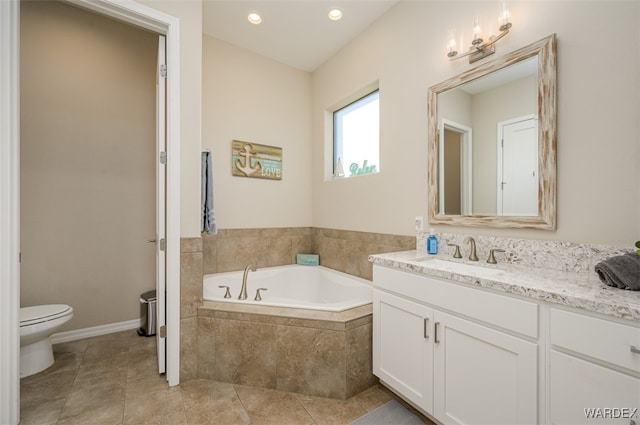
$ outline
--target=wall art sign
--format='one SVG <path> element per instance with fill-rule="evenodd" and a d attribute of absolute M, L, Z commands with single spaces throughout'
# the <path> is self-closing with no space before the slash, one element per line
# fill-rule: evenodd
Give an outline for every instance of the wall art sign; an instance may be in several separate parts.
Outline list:
<path fill-rule="evenodd" d="M 282 148 L 235 140 L 232 140 L 232 175 L 242 177 L 248 177 L 275 180 L 282 180 Z"/>

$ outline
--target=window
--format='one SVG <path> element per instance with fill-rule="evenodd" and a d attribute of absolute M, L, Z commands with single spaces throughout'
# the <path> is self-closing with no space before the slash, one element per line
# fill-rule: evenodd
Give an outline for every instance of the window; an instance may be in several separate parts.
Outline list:
<path fill-rule="evenodd" d="M 334 143 L 333 172 L 333 177 L 351 177 L 365 174 L 376 173 L 380 172 L 379 151 L 379 91 L 377 90 L 336 111 L 333 114 Z"/>

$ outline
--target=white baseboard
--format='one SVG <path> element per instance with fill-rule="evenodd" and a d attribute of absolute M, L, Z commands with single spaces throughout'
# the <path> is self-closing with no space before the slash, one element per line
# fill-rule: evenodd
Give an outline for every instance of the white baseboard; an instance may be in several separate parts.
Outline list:
<path fill-rule="evenodd" d="M 133 319 L 133 320 L 98 326 L 56 333 L 51 336 L 51 340 L 52 344 L 64 343 L 86 338 L 104 335 L 128 330 L 137 329 L 141 326 L 141 319 Z"/>

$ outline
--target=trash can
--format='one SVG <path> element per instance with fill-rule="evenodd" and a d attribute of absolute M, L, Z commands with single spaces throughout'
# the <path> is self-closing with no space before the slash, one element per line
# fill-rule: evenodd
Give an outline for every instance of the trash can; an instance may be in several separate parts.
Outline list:
<path fill-rule="evenodd" d="M 156 302 L 157 304 L 156 290 L 152 290 L 141 294 L 140 299 L 141 321 L 141 326 L 137 331 L 140 336 L 145 336 L 147 337 L 156 335 Z"/>

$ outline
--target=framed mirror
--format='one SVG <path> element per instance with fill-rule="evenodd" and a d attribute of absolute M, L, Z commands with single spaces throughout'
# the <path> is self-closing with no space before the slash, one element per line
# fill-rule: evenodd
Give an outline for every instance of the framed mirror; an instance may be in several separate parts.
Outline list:
<path fill-rule="evenodd" d="M 554 34 L 528 46 L 481 65 L 432 87 L 428 90 L 428 217 L 430 223 L 474 226 L 528 228 L 554 230 L 556 225 L 556 36 Z"/>

